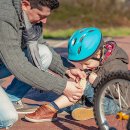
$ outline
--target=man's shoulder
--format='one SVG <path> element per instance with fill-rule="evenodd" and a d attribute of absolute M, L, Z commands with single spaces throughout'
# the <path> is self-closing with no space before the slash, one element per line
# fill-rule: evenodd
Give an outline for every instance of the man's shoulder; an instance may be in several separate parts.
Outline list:
<path fill-rule="evenodd" d="M 1 0 L 0 3 L 0 20 L 5 21 L 7 21 L 8 22 L 13 20 L 14 23 L 17 15 L 15 9 L 12 4 L 11 2 L 6 2 L 8 1 L 10 0 L 8 0 L 5 2 L 6 1 Z"/>
<path fill-rule="evenodd" d="M 0 13 L 5 12 L 12 13 L 7 11 L 12 11 L 13 12 L 15 10 L 13 5 L 11 1 L 12 0 L 6 0 L 8 1 L 1 0 L 0 3 L 0 10 L 3 12 L 0 12 Z"/>
<path fill-rule="evenodd" d="M 14 7 L 11 2 L 7 3 L 9 2 L 3 2 L 0 0 L 0 21 L 1 21 L 5 22 L 9 24 L 14 28 L 18 28 L 20 24 L 19 19 L 18 19 L 16 11 Z M 8 1 L 10 0 L 6 0 Z"/>

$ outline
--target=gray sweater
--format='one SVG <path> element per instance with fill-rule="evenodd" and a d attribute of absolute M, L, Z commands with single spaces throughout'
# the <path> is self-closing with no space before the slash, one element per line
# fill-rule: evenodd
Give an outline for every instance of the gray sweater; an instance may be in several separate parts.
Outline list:
<path fill-rule="evenodd" d="M 61 75 L 61 77 L 56 77 L 46 72 L 44 72 L 40 70 L 36 67 L 31 64 L 25 56 L 25 55 L 22 50 L 23 45 L 21 40 L 22 36 L 22 30 L 24 26 L 24 24 L 21 18 L 21 3 L 20 5 L 21 0 L 0 0 L 0 58 L 2 61 L 13 75 L 18 79 L 34 87 L 47 91 L 51 90 L 61 95 L 66 85 L 67 81 L 64 77 L 65 72 L 66 68 L 64 67 L 60 56 L 51 48 L 49 49 L 52 51 L 53 57 L 51 65 L 50 64 L 50 69 L 57 73 Z M 45 42 L 41 36 L 38 41 L 39 43 L 43 43 Z"/>

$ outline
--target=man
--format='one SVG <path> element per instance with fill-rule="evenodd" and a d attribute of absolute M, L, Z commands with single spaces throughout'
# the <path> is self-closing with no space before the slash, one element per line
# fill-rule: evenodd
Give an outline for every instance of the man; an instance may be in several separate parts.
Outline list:
<path fill-rule="evenodd" d="M 77 77 L 82 78 L 86 75 L 79 70 L 72 69 L 70 70 L 64 67 L 60 56 L 51 48 L 44 45 L 45 49 L 48 53 L 46 55 L 52 55 L 52 61 L 48 65 L 49 69 L 60 75 L 62 77 L 56 77 L 52 75 L 46 71 L 46 67 L 42 66 L 39 56 L 38 44 L 43 44 L 46 42 L 42 38 L 41 32 L 42 23 L 46 23 L 48 17 L 53 9 L 57 8 L 59 6 L 59 2 L 56 0 L 5 0 L 7 1 L 1 0 L 0 3 L 0 41 L 0 53 L 1 63 L 0 78 L 6 77 L 12 74 L 16 77 L 8 87 L 6 91 L 13 102 L 17 102 L 23 97 L 32 86 L 41 89 L 45 91 L 49 91 L 51 90 L 59 95 L 62 94 L 66 95 L 70 101 L 74 102 L 77 100 L 79 100 L 83 93 L 83 89 L 81 88 L 79 84 L 75 83 L 76 82 L 69 81 L 65 78 L 65 74 L 66 75 L 74 79 Z M 26 43 L 28 47 L 27 47 L 32 57 L 34 63 L 29 62 L 26 56 Z"/>

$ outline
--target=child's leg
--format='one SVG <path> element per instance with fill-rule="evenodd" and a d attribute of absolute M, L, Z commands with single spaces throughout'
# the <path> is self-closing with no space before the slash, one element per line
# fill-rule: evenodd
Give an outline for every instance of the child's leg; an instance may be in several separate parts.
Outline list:
<path fill-rule="evenodd" d="M 59 109 L 65 108 L 66 107 L 71 106 L 74 108 L 73 109 L 69 108 L 72 110 L 76 108 L 74 106 L 76 105 L 73 104 L 75 103 L 70 102 L 66 96 L 65 95 L 61 95 L 61 96 L 54 101 L 54 102 L 57 106 Z M 92 87 L 90 83 L 87 83 L 84 93 L 84 94 L 88 99 L 92 104 L 93 102 L 94 88 Z M 72 105 L 74 105 L 73 107 Z"/>
<path fill-rule="evenodd" d="M 84 94 L 84 95 L 87 99 L 89 102 L 93 104 L 94 90 L 94 89 L 90 83 L 88 81 L 85 89 Z"/>
<path fill-rule="evenodd" d="M 53 102 L 45 104 L 44 104 L 40 107 L 33 113 L 25 115 L 25 119 L 31 122 L 38 122 L 51 121 L 55 121 L 57 118 L 57 114 L 58 110 L 64 108 L 68 106 L 73 105 L 73 103 L 69 101 L 69 99 L 65 96 L 63 95 L 61 96 Z"/>
<path fill-rule="evenodd" d="M 114 101 L 114 100 L 108 97 L 105 97 L 104 102 L 104 112 L 107 114 L 113 114 L 119 111 L 119 107 Z M 93 104 L 94 90 L 94 88 L 90 85 L 92 84 L 88 84 L 88 85 L 85 90 L 84 94 L 88 100 L 89 102 Z"/>
<path fill-rule="evenodd" d="M 61 96 L 54 101 L 54 102 L 58 107 L 60 109 L 73 105 L 74 103 L 69 101 L 69 100 L 65 95 L 61 95 Z"/>
<path fill-rule="evenodd" d="M 118 112 L 119 110 L 120 112 L 120 109 L 118 105 L 117 106 L 117 102 L 116 104 L 115 102 L 112 98 L 108 97 L 105 97 L 104 102 L 104 110 L 105 114 L 109 115 L 110 114 L 114 114 Z"/>
<path fill-rule="evenodd" d="M 62 95 L 54 101 L 48 104 L 45 104 L 38 108 L 34 113 L 28 114 L 25 116 L 25 119 L 32 122 L 38 122 L 51 121 L 55 120 L 57 116 L 57 111 L 60 111 L 58 110 L 72 105 L 75 103 L 68 101 L 70 100 L 64 95 Z M 83 87 L 85 87 L 86 84 L 86 80 L 85 79 L 80 81 L 80 85 Z M 77 101 L 74 102 L 76 103 Z"/>
<path fill-rule="evenodd" d="M 73 118 L 73 119 L 78 120 L 87 120 L 93 118 L 94 118 L 93 109 L 94 108 L 89 108 L 85 106 L 83 106 L 84 104 L 82 106 L 80 105 L 76 105 L 78 104 L 75 105 L 69 108 L 72 110 L 71 114 Z M 84 96 L 87 98 L 89 102 L 93 104 L 94 89 L 89 82 L 87 82 L 86 87 L 84 92 Z M 77 107 L 78 106 L 80 107 Z"/>
<path fill-rule="evenodd" d="M 73 102 L 70 102 L 68 98 L 64 95 L 61 96 L 53 102 L 51 103 L 56 110 L 57 107 L 58 110 L 66 107 L 71 106 L 77 102 L 78 101 Z M 85 88 L 86 84 L 86 79 L 81 79 L 80 82 L 80 86 L 84 88 Z"/>
<path fill-rule="evenodd" d="M 118 110 L 119 112 L 119 107 L 114 101 L 114 100 L 108 97 L 105 97 L 104 102 L 104 112 L 107 114 L 113 114 L 117 112 Z M 91 86 L 92 85 L 88 83 L 88 85 L 85 90 L 84 93 L 84 94 L 88 100 L 89 102 L 93 104 L 94 90 L 95 89 Z"/>

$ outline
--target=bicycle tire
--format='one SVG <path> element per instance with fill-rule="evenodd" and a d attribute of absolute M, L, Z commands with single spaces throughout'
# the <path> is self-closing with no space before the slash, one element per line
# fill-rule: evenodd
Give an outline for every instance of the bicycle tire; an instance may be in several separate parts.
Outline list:
<path fill-rule="evenodd" d="M 118 79 L 121 80 L 130 81 L 130 72 L 118 71 L 119 72 L 114 72 L 103 75 L 105 76 L 100 77 L 100 80 L 97 84 L 95 88 L 94 101 L 94 112 L 95 120 L 100 130 L 118 130 L 114 127 L 110 127 L 104 126 L 107 125 L 107 121 L 106 124 L 105 123 L 104 124 L 105 120 L 104 121 L 103 123 L 102 117 L 101 113 L 102 115 L 102 113 L 100 109 L 101 109 L 100 104 L 102 96 L 103 98 L 102 92 L 103 94 L 103 89 L 104 91 L 106 86 L 108 86 L 105 84 L 108 84 L 113 81 Z"/>

